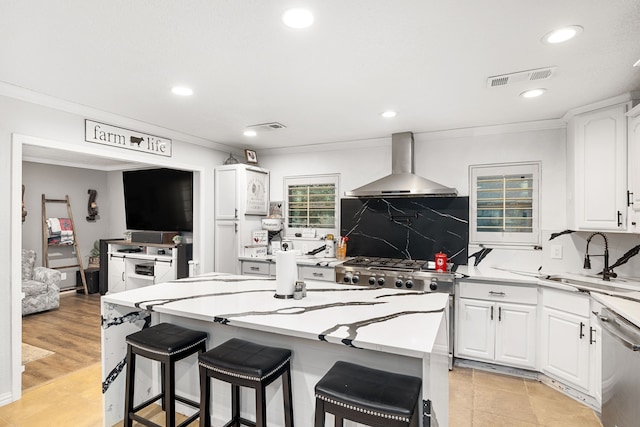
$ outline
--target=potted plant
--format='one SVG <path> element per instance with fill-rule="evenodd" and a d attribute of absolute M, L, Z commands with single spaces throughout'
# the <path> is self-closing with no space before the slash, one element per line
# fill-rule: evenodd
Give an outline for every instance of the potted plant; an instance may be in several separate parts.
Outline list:
<path fill-rule="evenodd" d="M 100 266 L 100 253 L 99 242 L 97 239 L 94 243 L 93 247 L 90 251 L 89 254 L 88 265 L 89 263 L 88 268 L 99 268 Z"/>

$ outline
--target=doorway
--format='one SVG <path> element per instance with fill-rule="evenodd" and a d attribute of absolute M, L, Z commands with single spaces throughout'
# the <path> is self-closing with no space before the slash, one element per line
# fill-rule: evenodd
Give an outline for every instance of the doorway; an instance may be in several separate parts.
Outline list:
<path fill-rule="evenodd" d="M 21 398 L 22 380 L 22 313 L 21 266 L 22 232 L 22 212 L 21 212 L 23 160 L 32 161 L 38 157 L 42 163 L 61 162 L 70 166 L 70 159 L 75 159 L 76 164 L 90 165 L 97 170 L 105 170 L 113 172 L 144 167 L 164 167 L 194 171 L 194 206 L 193 255 L 194 259 L 203 259 L 203 244 L 206 226 L 201 220 L 204 216 L 202 211 L 204 196 L 204 167 L 191 164 L 178 164 L 170 158 L 142 158 L 136 153 L 122 153 L 99 147 L 89 147 L 15 134 L 12 136 L 11 235 L 11 311 L 11 386 L 13 401 Z M 107 233 L 109 238 L 113 235 L 122 235 L 124 229 L 115 234 L 113 230 L 116 226 L 112 225 Z M 122 216 L 124 219 L 124 210 L 122 201 Z M 34 216 L 39 216 L 40 212 L 33 212 Z M 120 224 L 124 224 L 123 218 Z"/>

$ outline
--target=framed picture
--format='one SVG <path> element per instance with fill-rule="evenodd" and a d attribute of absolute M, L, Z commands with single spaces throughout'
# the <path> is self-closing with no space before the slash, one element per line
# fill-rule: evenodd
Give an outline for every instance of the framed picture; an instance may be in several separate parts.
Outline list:
<path fill-rule="evenodd" d="M 269 173 L 258 170 L 254 170 L 248 169 L 246 172 L 247 181 L 246 194 L 246 209 L 245 213 L 248 215 L 267 215 L 269 204 Z"/>
<path fill-rule="evenodd" d="M 250 164 L 257 164 L 258 162 L 257 155 L 255 151 L 253 150 L 245 149 L 245 154 L 246 162 Z"/>

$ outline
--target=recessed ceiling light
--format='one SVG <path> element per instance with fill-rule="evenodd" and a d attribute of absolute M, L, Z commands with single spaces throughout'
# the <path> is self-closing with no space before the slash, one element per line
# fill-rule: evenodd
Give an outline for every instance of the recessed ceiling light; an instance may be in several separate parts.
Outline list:
<path fill-rule="evenodd" d="M 532 98 L 540 96 L 546 92 L 546 88 L 536 88 L 538 89 L 533 89 L 525 91 L 520 94 L 521 97 L 526 98 Z"/>
<path fill-rule="evenodd" d="M 301 29 L 306 28 L 312 25 L 314 21 L 314 18 L 312 14 L 309 10 L 302 8 L 294 8 L 286 10 L 283 14 L 282 17 L 283 22 L 289 27 L 297 29 Z"/>
<path fill-rule="evenodd" d="M 255 137 L 257 134 L 258 133 L 254 130 L 245 130 L 243 133 L 244 136 L 251 137 Z"/>
<path fill-rule="evenodd" d="M 176 86 L 171 89 L 171 90 L 173 94 L 181 96 L 189 96 L 193 95 L 193 91 L 191 88 L 183 86 Z"/>
<path fill-rule="evenodd" d="M 398 112 L 389 110 L 390 111 L 386 111 L 382 113 L 381 112 L 381 116 L 385 118 L 392 118 L 397 116 L 397 113 Z"/>
<path fill-rule="evenodd" d="M 583 30 L 583 27 L 576 25 L 565 27 L 558 29 L 554 30 L 548 33 L 542 38 L 542 42 L 550 44 L 555 44 L 564 42 L 569 40 L 580 34 Z"/>
<path fill-rule="evenodd" d="M 640 67 L 640 59 L 632 66 L 636 67 Z"/>

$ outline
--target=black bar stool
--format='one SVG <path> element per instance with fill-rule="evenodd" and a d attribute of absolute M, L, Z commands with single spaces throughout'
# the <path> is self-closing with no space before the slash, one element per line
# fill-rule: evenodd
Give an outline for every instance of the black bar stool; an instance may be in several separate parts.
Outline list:
<path fill-rule="evenodd" d="M 373 369 L 346 362 L 338 361 L 317 384 L 315 388 L 316 401 L 315 420 L 314 427 L 324 427 L 326 412 L 334 414 L 336 427 L 342 427 L 345 419 L 375 427 L 417 427 L 419 423 L 419 399 L 422 382 L 420 378 Z"/>
<path fill-rule="evenodd" d="M 293 427 L 293 413 L 290 368 L 291 351 L 286 349 L 265 346 L 234 338 L 204 353 L 199 355 L 201 397 L 200 402 L 200 427 L 210 427 L 210 400 L 211 396 L 210 385 L 210 378 L 214 378 L 231 384 L 232 398 L 232 418 L 224 427 L 244 425 L 259 427 L 266 427 L 266 409 L 265 390 L 268 385 L 278 378 L 282 376 L 285 423 L 285 427 Z M 240 417 L 240 386 L 254 389 L 256 394 L 256 422 Z"/>
<path fill-rule="evenodd" d="M 147 426 L 158 427 L 158 425 L 136 414 L 140 410 L 162 398 L 162 408 L 166 413 L 166 427 L 176 427 L 175 420 L 175 404 L 176 400 L 197 408 L 199 407 L 199 403 L 175 394 L 175 362 L 195 353 L 203 353 L 206 349 L 207 333 L 188 329 L 179 326 L 166 323 L 162 323 L 132 334 L 126 337 L 127 347 L 127 371 L 125 391 L 125 408 L 124 427 L 131 427 L 134 420 Z M 144 357 L 161 363 L 161 393 L 134 407 L 134 388 L 136 355 Z M 180 424 L 178 427 L 185 426 L 197 418 L 200 413 L 196 413 Z"/>

